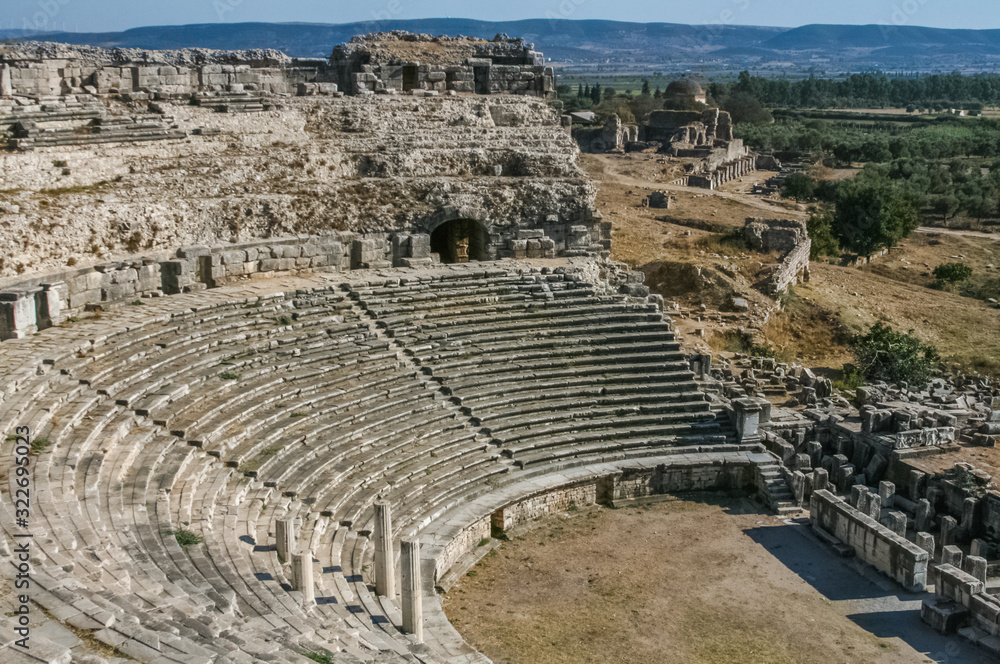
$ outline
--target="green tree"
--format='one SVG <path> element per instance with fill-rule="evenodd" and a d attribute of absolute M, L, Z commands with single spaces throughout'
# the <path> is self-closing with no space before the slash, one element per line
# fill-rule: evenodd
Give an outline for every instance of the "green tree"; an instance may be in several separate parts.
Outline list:
<path fill-rule="evenodd" d="M 960 262 L 954 263 L 947 263 L 937 266 L 933 271 L 933 275 L 939 282 L 946 283 L 956 283 L 967 280 L 971 277 L 973 272 L 972 268 Z"/>
<path fill-rule="evenodd" d="M 909 235 L 919 224 L 919 212 L 912 198 L 901 185 L 876 180 L 862 181 L 856 179 L 839 185 L 834 220 L 834 232 L 841 244 L 860 255 L 868 256 L 881 249 L 890 247 Z"/>
<path fill-rule="evenodd" d="M 813 195 L 816 185 L 814 178 L 803 172 L 795 172 L 788 176 L 785 180 L 783 187 L 784 196 L 793 197 L 798 203 L 800 199 L 808 199 Z"/>
<path fill-rule="evenodd" d="M 648 79 L 643 79 L 642 87 L 641 90 L 641 94 L 644 95 L 649 96 L 651 93 L 650 85 Z"/>
<path fill-rule="evenodd" d="M 811 242 L 810 259 L 817 259 L 823 256 L 837 256 L 840 252 L 840 246 L 833 232 L 834 215 L 831 206 L 824 206 L 818 209 L 814 208 L 810 210 L 810 215 L 807 222 L 807 229 Z"/>
<path fill-rule="evenodd" d="M 919 386 L 925 385 L 933 375 L 939 356 L 935 348 L 922 342 L 912 334 L 912 330 L 908 333 L 896 332 L 889 326 L 880 322 L 873 325 L 866 334 L 855 337 L 851 345 L 858 368 L 868 380 L 895 383 L 902 381 Z"/>
<path fill-rule="evenodd" d="M 722 104 L 722 110 L 729 112 L 735 124 L 767 124 L 773 122 L 773 117 L 757 98 L 748 93 L 738 90 L 726 97 Z"/>
<path fill-rule="evenodd" d="M 591 90 L 591 99 L 594 104 L 600 104 L 602 97 L 602 92 L 600 83 L 596 83 Z"/>

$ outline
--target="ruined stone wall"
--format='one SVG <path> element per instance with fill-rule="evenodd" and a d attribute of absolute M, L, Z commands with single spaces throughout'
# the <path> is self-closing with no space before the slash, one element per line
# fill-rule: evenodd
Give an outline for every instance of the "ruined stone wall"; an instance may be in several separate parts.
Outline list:
<path fill-rule="evenodd" d="M 321 84 L 324 93 L 338 93 L 338 88 L 350 94 L 381 92 L 512 94 L 546 97 L 554 92 L 554 71 L 544 65 L 544 59 L 518 39 L 497 43 L 478 40 L 465 50 L 450 44 L 451 54 L 417 53 L 408 58 L 389 57 L 380 51 L 373 54 L 352 44 L 347 51 L 335 50 L 330 62 L 295 61 L 278 52 L 211 52 L 193 48 L 178 52 L 105 50 L 44 43 L 0 52 L 0 63 L 9 65 L 10 94 L 37 97 L 77 94 L 149 94 L 161 97 L 212 93 L 311 94 Z"/>
<path fill-rule="evenodd" d="M 328 234 L 332 232 L 429 234 L 450 220 L 471 220 L 487 234 L 487 258 L 598 254 L 610 248 L 610 227 L 593 207 L 595 190 L 577 163 L 579 152 L 554 110 L 538 99 L 510 96 L 415 99 L 386 96 L 359 97 L 303 97 L 285 100 L 281 109 L 255 113 L 224 114 L 183 102 L 161 102 L 181 140 L 108 147 L 102 145 L 36 149 L 33 153 L 0 152 L 4 183 L 0 202 L 0 276 L 55 271 L 64 266 L 107 263 L 113 259 L 195 245 L 211 246 L 277 236 Z M 109 101 L 103 108 L 109 117 L 135 112 L 135 105 Z M 86 114 L 88 106 L 51 112 L 59 122 L 66 113 Z M 51 114 L 38 105 L 32 117 L 47 117 Z"/>
<path fill-rule="evenodd" d="M 956 602 L 967 610 L 974 627 L 981 629 L 988 635 L 994 637 L 1000 636 L 1000 599 L 987 592 L 985 581 L 950 564 L 943 564 L 936 567 L 937 580 L 935 590 L 937 595 Z M 934 622 L 927 615 L 929 605 L 933 606 L 933 600 L 925 600 L 922 609 L 922 617 L 925 621 Z M 939 629 L 945 631 L 943 624 Z"/>
<path fill-rule="evenodd" d="M 492 514 L 492 527 L 505 531 L 551 513 L 570 511 L 577 508 L 595 504 L 597 500 L 597 483 L 587 482 L 579 485 L 570 486 L 528 497 L 514 504 L 503 507 Z"/>
<path fill-rule="evenodd" d="M 571 131 L 582 152 L 593 153 L 620 152 L 626 149 L 628 143 L 638 141 L 640 134 L 638 125 L 624 125 L 616 113 L 612 115 L 608 122 L 603 127 L 585 127 L 575 126 Z"/>
<path fill-rule="evenodd" d="M 808 280 L 811 242 L 804 222 L 792 220 L 769 220 L 748 218 L 744 228 L 744 238 L 751 249 L 763 253 L 780 252 L 782 256 L 780 263 L 769 276 L 765 288 L 767 294 L 775 294 L 783 292 L 801 280 Z"/>
<path fill-rule="evenodd" d="M 810 519 L 814 526 L 821 528 L 854 549 L 859 558 L 887 574 L 911 592 L 923 591 L 927 583 L 928 553 L 843 501 L 828 491 L 822 489 L 812 492 L 810 507 Z"/>
<path fill-rule="evenodd" d="M 91 307 L 128 303 L 145 298 L 202 290 L 257 276 L 322 268 L 340 270 L 369 267 L 371 263 L 392 264 L 391 240 L 383 235 L 369 237 L 339 232 L 333 236 L 280 238 L 250 243 L 212 247 L 187 247 L 171 252 L 85 268 L 34 276 L 26 279 L 5 279 L 0 284 L 0 339 L 23 337 L 56 324 Z M 406 252 L 394 262 L 400 264 L 413 253 Z"/>
<path fill-rule="evenodd" d="M 340 88 L 349 94 L 384 92 L 511 94 L 547 97 L 555 91 L 554 73 L 551 67 L 544 66 L 544 58 L 522 39 L 511 39 L 501 35 L 490 41 L 465 37 L 440 37 L 395 31 L 359 36 L 334 48 L 330 58 L 330 67 Z"/>
<path fill-rule="evenodd" d="M 150 65 L 102 66 L 74 63 L 69 61 L 47 60 L 40 62 L 19 63 L 10 69 L 12 94 L 33 97 L 55 96 L 88 93 L 97 95 L 142 93 L 161 96 L 183 96 L 206 92 L 228 92 L 232 93 L 255 92 L 270 94 L 295 94 L 300 79 L 309 79 L 309 75 L 294 68 L 254 67 L 248 64 L 209 64 L 195 67 Z"/>

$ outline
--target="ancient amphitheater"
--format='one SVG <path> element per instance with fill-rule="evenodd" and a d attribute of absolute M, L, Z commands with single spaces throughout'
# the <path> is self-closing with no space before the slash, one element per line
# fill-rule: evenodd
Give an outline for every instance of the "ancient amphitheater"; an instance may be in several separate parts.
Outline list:
<path fill-rule="evenodd" d="M 29 574 L 32 620 L 61 623 L 126 657 L 145 662 L 488 662 L 464 641 L 442 612 L 437 589 L 475 563 L 481 542 L 569 504 L 607 504 L 652 494 L 721 488 L 744 490 L 783 515 L 813 504 L 813 520 L 910 590 L 923 591 L 937 530 L 942 562 L 962 563 L 953 541 L 973 542 L 965 572 L 948 564 L 938 572 L 981 601 L 996 511 L 989 496 L 962 500 L 959 488 L 904 471 L 898 452 L 993 435 L 1000 410 L 993 387 L 972 380 L 923 393 L 885 386 L 863 393 L 860 412 L 807 370 L 759 360 L 715 368 L 709 355 L 686 352 L 641 276 L 609 261 L 610 225 L 602 220 L 567 127 L 543 98 L 550 74 L 533 62 L 493 64 L 463 49 L 464 65 L 393 65 L 326 72 L 369 87 L 345 98 L 309 64 L 245 66 L 243 83 L 206 83 L 220 65 L 202 64 L 185 80 L 173 64 L 143 86 L 76 92 L 104 80 L 106 65 L 56 58 L 8 59 L 32 85 L 0 106 L 13 150 L 4 153 L 3 232 L 6 243 L 0 292 L 0 419 L 3 429 L 0 549 L 10 581 Z M 70 662 L 77 655 L 54 631 L 34 631 L 29 651 L 3 640 L 4 662 Z M 763 396 L 780 393 L 799 397 L 801 409 L 773 409 Z M 151 110 L 162 130 L 150 137 L 134 114 Z M 5 618 L 8 636 L 21 625 L 17 606 Z M 119 62 L 116 86 L 154 74 L 126 76 Z"/>

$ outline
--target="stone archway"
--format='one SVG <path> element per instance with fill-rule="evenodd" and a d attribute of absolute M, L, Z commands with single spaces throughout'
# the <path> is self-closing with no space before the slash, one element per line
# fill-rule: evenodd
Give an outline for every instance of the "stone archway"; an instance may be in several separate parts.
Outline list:
<path fill-rule="evenodd" d="M 469 219 L 454 219 L 442 223 L 435 228 L 431 234 L 431 251 L 439 254 L 442 263 L 465 263 L 471 260 L 476 261 L 487 260 L 487 252 L 488 238 L 486 229 L 479 222 Z"/>

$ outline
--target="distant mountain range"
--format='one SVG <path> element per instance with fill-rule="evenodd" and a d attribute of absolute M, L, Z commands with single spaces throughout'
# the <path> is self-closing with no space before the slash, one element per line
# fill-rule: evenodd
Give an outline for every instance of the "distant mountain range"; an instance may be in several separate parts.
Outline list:
<path fill-rule="evenodd" d="M 495 22 L 448 18 L 331 24 L 291 23 L 225 23 L 142 27 L 114 33 L 30 33 L 18 30 L 0 30 L 0 39 L 30 39 L 109 47 L 164 49 L 195 47 L 223 49 L 275 48 L 295 57 L 328 57 L 333 46 L 354 36 L 378 30 L 405 30 L 422 33 L 476 36 L 489 39 L 500 33 L 524 37 L 562 67 L 610 70 L 671 69 L 742 69 L 785 71 L 824 70 L 827 74 L 876 69 L 934 71 L 1000 69 L 1000 30 L 956 30 L 909 26 L 809 25 L 793 29 L 785 28 L 729 25 L 690 25 L 663 23 L 633 23 L 599 20 L 532 19 L 519 21 Z"/>

